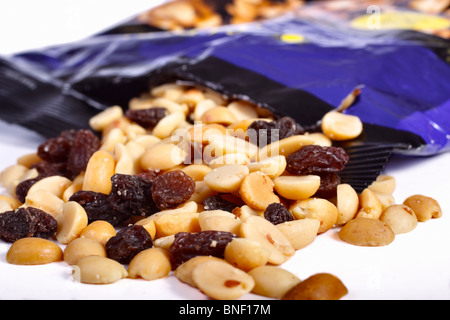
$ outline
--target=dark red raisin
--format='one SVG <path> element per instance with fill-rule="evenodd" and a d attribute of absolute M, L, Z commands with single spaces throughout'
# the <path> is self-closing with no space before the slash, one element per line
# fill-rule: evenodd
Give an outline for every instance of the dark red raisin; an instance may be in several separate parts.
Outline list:
<path fill-rule="evenodd" d="M 153 242 L 151 237 L 147 230 L 141 225 L 131 225 L 124 228 L 118 231 L 116 235 L 108 240 L 105 246 L 108 257 L 119 262 L 123 264 L 129 264 L 134 257 L 140 252 L 153 246 Z"/>
<path fill-rule="evenodd" d="M 151 189 L 153 182 L 145 177 L 134 175 L 116 174 L 111 177 L 112 187 L 108 199 L 112 208 L 116 211 L 122 212 L 126 215 L 135 216 L 148 216 L 158 211 L 158 210 L 152 198 Z"/>
<path fill-rule="evenodd" d="M 279 131 L 279 140 L 280 140 L 296 135 L 305 133 L 303 129 L 295 120 L 290 117 L 283 117 L 275 121 L 276 127 Z"/>
<path fill-rule="evenodd" d="M 62 132 L 59 137 L 49 139 L 44 142 L 38 147 L 37 154 L 42 160 L 47 161 L 51 163 L 57 163 L 66 162 L 69 154 L 72 147 L 76 132 L 75 130 L 68 130 Z"/>
<path fill-rule="evenodd" d="M 195 181 L 187 174 L 180 170 L 173 170 L 158 176 L 154 181 L 151 190 L 153 199 L 158 208 L 162 210 L 175 208 L 189 200 L 195 191 Z"/>
<path fill-rule="evenodd" d="M 261 120 L 256 120 L 250 124 L 247 130 L 247 134 L 250 142 L 257 145 L 262 148 L 266 145 L 278 140 L 278 131 L 276 127 L 274 122 L 269 122 Z"/>
<path fill-rule="evenodd" d="M 313 197 L 318 197 L 326 199 L 329 199 L 335 196 L 337 191 L 337 186 L 341 183 L 341 179 L 339 175 L 335 173 L 326 173 L 324 174 L 320 174 L 320 186 L 316 193 Z"/>
<path fill-rule="evenodd" d="M 152 108 L 137 110 L 128 109 L 125 114 L 127 118 L 135 122 L 141 126 L 145 128 L 150 128 L 156 126 L 160 120 L 168 114 L 167 109 L 159 107 L 154 107 Z"/>
<path fill-rule="evenodd" d="M 91 157 L 100 147 L 101 142 L 99 138 L 90 130 L 82 129 L 77 131 L 74 138 L 72 147 L 68 156 L 67 165 L 67 170 L 69 170 L 74 177 L 86 169 L 88 162 Z"/>
<path fill-rule="evenodd" d="M 283 205 L 279 203 L 273 203 L 268 206 L 264 212 L 264 216 L 266 220 L 270 221 L 272 224 L 276 225 L 285 222 L 292 221 L 293 217 L 289 210 Z"/>
<path fill-rule="evenodd" d="M 291 154 L 287 158 L 287 165 L 286 170 L 291 173 L 296 175 L 317 174 L 322 173 L 337 172 L 341 171 L 349 160 L 349 157 L 343 148 L 337 147 L 324 147 L 316 145 L 307 145 L 309 146 L 304 146 L 297 151 Z"/>
<path fill-rule="evenodd" d="M 22 238 L 31 237 L 38 237 L 47 239 L 55 235 L 58 226 L 56 220 L 49 214 L 37 208 L 27 207 L 29 208 L 20 208 L 14 211 L 3 212 L 0 216 L 0 239 L 9 242 L 13 242 Z"/>
<path fill-rule="evenodd" d="M 181 232 L 176 234 L 173 242 L 169 249 L 171 263 L 174 270 L 183 263 L 196 256 L 213 256 L 215 257 L 224 258 L 224 253 L 226 245 L 234 238 L 237 236 L 232 233 L 220 231 L 204 231 L 196 233 Z"/>
<path fill-rule="evenodd" d="M 210 197 L 206 199 L 205 199 L 203 203 L 205 212 L 206 211 L 215 210 L 221 210 L 231 212 L 238 206 L 236 203 L 227 200 L 222 197 L 222 196 L 218 195 L 214 195 Z"/>

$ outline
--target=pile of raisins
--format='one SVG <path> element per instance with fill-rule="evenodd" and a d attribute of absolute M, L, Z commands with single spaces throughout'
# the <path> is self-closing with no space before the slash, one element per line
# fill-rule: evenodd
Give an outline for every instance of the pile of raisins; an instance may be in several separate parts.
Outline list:
<path fill-rule="evenodd" d="M 260 147 L 263 147 L 268 144 L 299 134 L 303 134 L 304 130 L 300 124 L 299 124 L 293 119 L 289 117 L 283 117 L 279 119 L 274 121 L 255 120 L 257 121 L 252 122 L 248 128 L 247 133 L 249 137 L 250 142 L 254 143 Z"/>

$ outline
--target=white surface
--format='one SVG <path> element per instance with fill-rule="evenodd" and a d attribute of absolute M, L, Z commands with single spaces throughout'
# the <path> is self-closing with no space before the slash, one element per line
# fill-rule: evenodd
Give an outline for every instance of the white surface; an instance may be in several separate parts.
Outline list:
<path fill-rule="evenodd" d="M 417 228 L 408 234 L 398 235 L 393 243 L 387 246 L 372 248 L 353 246 L 340 241 L 334 229 L 320 236 L 308 247 L 300 251 L 283 266 L 303 279 L 318 272 L 329 272 L 339 277 L 350 290 L 345 299 L 450 299 L 450 251 L 448 247 L 450 240 L 450 196 L 450 153 L 425 159 L 391 159 L 384 173 L 396 176 L 397 186 L 394 196 L 401 203 L 407 196 L 418 193 L 433 197 L 439 201 L 443 210 L 443 218 L 419 224 Z M 135 0 L 126 2 L 100 1 L 49 1 L 0 1 L 0 55 L 80 39 L 127 18 L 135 12 L 140 12 L 149 6 L 149 1 Z M 112 285 L 87 285 L 74 282 L 71 276 L 71 267 L 63 262 L 40 266 L 17 266 L 6 263 L 5 258 L 9 245 L 0 241 L 0 300 L 7 299 L 206 299 L 199 291 L 181 283 L 172 276 L 166 279 L 149 282 L 144 280 L 124 279 Z M 0 122 L 0 171 L 15 162 L 19 156 L 35 151 L 42 139 L 34 133 Z M 245 299 L 261 299 L 261 296 L 247 295 Z"/>

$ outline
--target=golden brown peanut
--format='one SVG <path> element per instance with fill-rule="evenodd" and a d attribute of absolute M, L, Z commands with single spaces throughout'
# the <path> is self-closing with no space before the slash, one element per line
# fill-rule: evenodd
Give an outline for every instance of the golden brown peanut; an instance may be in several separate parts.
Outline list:
<path fill-rule="evenodd" d="M 64 192 L 62 196 L 62 199 L 64 202 L 68 202 L 71 196 L 82 189 L 83 184 L 82 182 L 80 183 L 72 183 Z"/>
<path fill-rule="evenodd" d="M 98 284 L 108 284 L 116 282 L 119 280 L 128 276 L 128 273 L 124 266 L 116 261 L 105 257 L 97 256 L 87 256 L 78 260 L 77 264 L 74 267 L 74 277 L 78 280 L 83 283 Z"/>
<path fill-rule="evenodd" d="M 243 221 L 250 216 L 262 216 L 264 213 L 265 212 L 257 211 L 246 205 L 241 206 L 243 207 L 237 207 L 231 212 L 235 215 L 242 221 Z"/>
<path fill-rule="evenodd" d="M 90 191 L 102 193 L 109 194 L 111 190 L 111 178 L 115 172 L 115 162 L 112 156 L 109 152 L 101 150 L 97 150 L 91 157 L 87 165 L 83 183 L 83 191 Z"/>
<path fill-rule="evenodd" d="M 239 234 L 241 220 L 231 213 L 226 211 L 220 210 L 212 210 L 208 211 L 204 211 L 199 213 L 198 219 L 201 231 L 209 230 L 222 231 L 230 232 L 237 235 Z"/>
<path fill-rule="evenodd" d="M 213 134 L 208 137 L 209 148 L 211 148 L 210 153 L 212 151 L 215 157 L 221 156 L 226 154 L 233 153 L 245 154 L 250 160 L 255 157 L 258 151 L 258 147 L 255 145 L 243 139 L 234 136 L 226 135 L 221 135 Z M 206 149 L 204 153 L 206 155 Z"/>
<path fill-rule="evenodd" d="M 171 265 L 169 255 L 167 251 L 163 249 L 159 248 L 149 248 L 138 253 L 132 260 L 129 265 L 128 270 L 129 276 L 132 278 L 137 278 L 139 277 L 149 281 L 162 278 L 168 276 L 171 270 Z"/>
<path fill-rule="evenodd" d="M 376 197 L 378 198 L 381 204 L 383 210 L 392 205 L 395 203 L 395 199 L 393 195 L 388 193 L 383 193 L 375 192 Z"/>
<path fill-rule="evenodd" d="M 339 237 L 344 241 L 354 245 L 363 246 L 382 246 L 387 245 L 394 241 L 395 235 L 391 228 L 384 222 L 376 219 L 366 218 L 355 218 L 342 227 L 339 233 Z"/>
<path fill-rule="evenodd" d="M 337 186 L 336 206 L 338 210 L 338 216 L 336 224 L 339 225 L 344 225 L 349 221 L 354 218 L 359 208 L 359 198 L 357 193 L 350 184 L 341 184 Z"/>
<path fill-rule="evenodd" d="M 73 240 L 79 237 L 82 231 L 87 227 L 88 223 L 88 217 L 83 207 L 78 203 L 73 201 L 69 201 L 63 205 L 62 214 L 58 216 L 58 228 L 56 234 L 56 238 L 59 242 L 63 244 L 67 244 Z"/>
<path fill-rule="evenodd" d="M 266 248 L 256 241 L 244 238 L 234 238 L 231 242 L 226 245 L 224 256 L 226 261 L 232 265 L 246 272 L 257 267 L 265 265 L 268 261 L 270 256 L 270 251 Z"/>
<path fill-rule="evenodd" d="M 312 243 L 315 239 L 319 231 L 320 225 L 320 221 L 316 219 L 303 218 L 305 219 L 284 222 L 276 225 L 277 229 L 281 231 L 285 237 L 289 240 L 292 246 L 295 250 L 299 250 L 307 246 Z"/>
<path fill-rule="evenodd" d="M 18 200 L 15 198 L 11 196 L 5 195 L 0 195 L 0 201 L 3 201 L 7 203 L 13 209 L 17 209 L 22 203 Z"/>
<path fill-rule="evenodd" d="M 363 125 L 359 117 L 347 114 L 345 114 L 335 111 L 331 111 L 326 114 L 322 119 L 321 126 L 323 133 L 333 140 L 338 141 L 350 140 L 358 137 L 362 133 L 363 129 Z"/>
<path fill-rule="evenodd" d="M 438 202 L 434 199 L 430 197 L 422 195 L 414 195 L 407 198 L 403 203 L 405 205 L 409 207 L 413 210 L 416 215 L 419 222 L 424 222 L 429 220 L 433 218 L 440 218 L 442 215 L 442 210 Z"/>
<path fill-rule="evenodd" d="M 291 289 L 283 296 L 282 300 L 339 300 L 348 293 L 348 290 L 341 280 L 335 276 L 327 273 L 320 273 L 314 275 L 299 283 Z"/>
<path fill-rule="evenodd" d="M 287 164 L 286 157 L 282 155 L 278 155 L 261 160 L 262 161 L 248 163 L 247 166 L 251 172 L 260 171 L 268 176 L 273 179 L 281 175 L 285 170 Z"/>
<path fill-rule="evenodd" d="M 192 164 L 180 169 L 196 181 L 202 181 L 204 178 L 212 169 L 206 165 L 200 164 Z"/>
<path fill-rule="evenodd" d="M 279 197 L 274 193 L 274 184 L 272 180 L 266 175 L 259 172 L 253 172 L 244 177 L 240 187 L 239 192 L 243 201 L 249 206 L 254 209 L 259 210 L 264 210 L 272 203 L 279 203 L 280 201 Z"/>
<path fill-rule="evenodd" d="M 394 191 L 396 186 L 396 182 L 394 177 L 393 176 L 385 175 L 381 175 L 377 177 L 377 179 L 372 184 L 368 186 L 369 189 L 376 193 L 393 194 Z"/>
<path fill-rule="evenodd" d="M 320 227 L 318 232 L 323 233 L 329 230 L 336 224 L 338 215 L 338 211 L 335 205 L 329 201 L 325 199 L 319 198 L 309 198 L 309 199 L 298 201 L 291 205 L 289 209 L 293 215 L 297 219 L 302 219 L 307 218 L 316 219 L 320 221 Z"/>
<path fill-rule="evenodd" d="M 238 121 L 246 120 L 251 119 L 258 118 L 258 114 L 255 108 L 251 103 L 244 101 L 234 101 L 229 104 L 228 104 L 227 108 L 233 113 L 237 120 Z"/>
<path fill-rule="evenodd" d="M 10 203 L 4 200 L 0 199 L 0 214 L 8 211 L 12 211 L 13 209 Z"/>
<path fill-rule="evenodd" d="M 104 134 L 102 138 L 100 150 L 108 152 L 113 152 L 114 148 L 117 143 L 125 143 L 126 139 L 126 137 L 122 128 L 112 128 L 109 132 L 105 133 L 105 131 L 103 131 Z M 129 125 L 128 123 L 127 126 Z"/>
<path fill-rule="evenodd" d="M 51 176 L 40 180 L 35 183 L 28 191 L 29 194 L 37 190 L 46 190 L 53 194 L 59 198 L 62 198 L 64 192 L 73 182 L 67 178 L 60 176 Z"/>
<path fill-rule="evenodd" d="M 173 235 L 179 232 L 198 232 L 201 230 L 199 225 L 198 218 L 199 214 L 197 213 L 183 212 L 185 213 L 172 213 L 162 214 L 155 218 L 154 222 L 156 229 L 156 238 L 158 238 Z"/>
<path fill-rule="evenodd" d="M 417 218 L 413 210 L 405 205 L 402 205 L 391 205 L 385 209 L 380 217 L 380 220 L 386 223 L 392 230 L 396 234 L 406 233 L 411 231 L 417 226 L 418 222 Z"/>
<path fill-rule="evenodd" d="M 64 261 L 71 265 L 77 264 L 78 260 L 84 257 L 89 256 L 97 256 L 106 257 L 107 255 L 106 251 L 104 247 L 101 243 L 96 240 L 91 239 L 87 238 L 77 238 L 68 243 L 64 251 Z"/>
<path fill-rule="evenodd" d="M 227 134 L 227 130 L 223 125 L 217 124 L 211 124 L 195 123 L 192 127 L 188 129 L 186 137 L 189 141 L 200 143 L 208 143 L 211 136 L 216 135 L 220 136 Z"/>
<path fill-rule="evenodd" d="M 280 155 L 287 157 L 292 153 L 298 150 L 303 146 L 313 144 L 314 142 L 312 139 L 305 135 L 295 135 L 272 143 L 267 145 L 259 150 L 256 158 L 260 161 L 266 158 L 275 156 Z"/>
<path fill-rule="evenodd" d="M 33 165 L 38 163 L 42 161 L 42 159 L 36 154 L 38 153 L 33 153 L 29 154 L 26 154 L 22 156 L 17 159 L 17 164 L 22 165 L 28 168 L 29 168 Z"/>
<path fill-rule="evenodd" d="M 243 271 L 230 265 L 224 261 L 210 260 L 199 264 L 192 270 L 192 280 L 201 291 L 213 299 L 220 300 L 232 300 L 237 299 L 250 292 L 254 286 L 254 282 L 253 278 Z"/>
<path fill-rule="evenodd" d="M 114 151 L 114 157 L 116 162 L 115 169 L 115 173 L 118 174 L 123 174 L 132 175 L 136 173 L 134 164 L 135 164 L 129 152 L 125 145 L 121 143 L 117 143 L 115 146 Z"/>
<path fill-rule="evenodd" d="M 38 238 L 23 238 L 14 242 L 9 249 L 6 255 L 6 261 L 11 264 L 22 265 L 39 265 L 62 261 L 63 257 L 63 251 L 57 244 L 49 240 Z"/>
<path fill-rule="evenodd" d="M 121 107 L 119 106 L 112 106 L 108 108 L 107 108 L 94 116 L 89 120 L 89 124 L 92 129 L 96 131 L 101 131 L 107 126 L 113 122 L 120 119 L 123 115 L 123 111 Z"/>
<path fill-rule="evenodd" d="M 197 104 L 195 107 L 193 114 L 193 120 L 197 121 L 201 121 L 201 119 L 203 115 L 205 112 L 218 106 L 216 102 L 211 99 L 205 99 Z"/>
<path fill-rule="evenodd" d="M 223 262 L 223 260 L 219 258 L 212 256 L 195 256 L 182 264 L 179 266 L 177 268 L 174 272 L 175 277 L 181 281 L 182 282 L 190 285 L 194 287 L 196 287 L 196 285 L 193 280 L 192 277 L 192 272 L 196 267 L 198 265 L 201 263 L 212 260 L 217 260 L 215 261 Z"/>
<path fill-rule="evenodd" d="M 141 160 L 141 165 L 144 170 L 166 170 L 176 166 L 182 163 L 185 159 L 187 155 L 185 151 L 179 147 L 172 144 L 167 144 L 159 143 L 149 149 L 142 155 Z"/>
<path fill-rule="evenodd" d="M 290 200 L 301 200 L 308 199 L 316 193 L 320 186 L 321 177 L 314 175 L 305 175 L 303 176 L 279 176 L 274 179 L 275 189 L 278 194 L 283 197 Z"/>
<path fill-rule="evenodd" d="M 156 239 L 153 242 L 154 247 L 160 248 L 168 250 L 172 244 L 174 240 L 174 235 L 169 235 L 171 236 L 167 236 Z"/>
<path fill-rule="evenodd" d="M 80 235 L 80 238 L 85 238 L 95 240 L 99 242 L 104 246 L 108 240 L 112 237 L 116 235 L 116 231 L 114 227 L 108 222 L 103 220 L 98 220 L 92 222 L 86 226 Z"/>
<path fill-rule="evenodd" d="M 270 251 L 270 256 L 268 262 L 277 265 L 284 263 L 292 256 L 296 253 L 290 242 L 272 223 L 260 216 L 249 216 L 241 223 L 240 234 L 241 237 L 259 242 L 264 247 Z"/>
<path fill-rule="evenodd" d="M 168 84 L 163 84 L 156 87 L 152 88 L 150 92 L 152 96 L 158 97 L 162 97 L 173 101 L 177 99 L 185 91 L 185 87 L 181 85 L 179 85 L 175 83 L 166 83 Z"/>
<path fill-rule="evenodd" d="M 375 192 L 371 191 L 370 189 L 366 188 L 359 196 L 360 208 L 356 216 L 357 217 L 377 219 L 381 216 L 382 210 L 382 205 Z"/>
<path fill-rule="evenodd" d="M 266 265 L 255 268 L 249 271 L 248 274 L 251 275 L 255 282 L 255 285 L 252 291 L 253 293 L 267 297 L 276 299 L 280 299 L 291 289 L 302 281 L 295 275 L 289 271 L 275 266 Z"/>
<path fill-rule="evenodd" d="M 202 114 L 201 119 L 202 122 L 208 124 L 217 123 L 221 124 L 226 125 L 233 123 L 237 121 L 236 117 L 231 110 L 226 107 L 221 106 L 217 106 L 210 109 L 209 109 Z"/>
<path fill-rule="evenodd" d="M 15 189 L 17 185 L 22 179 L 29 169 L 26 166 L 22 165 L 16 164 L 10 166 L 3 170 L 0 174 L 0 183 L 7 191 L 10 195 L 15 196 Z"/>
<path fill-rule="evenodd" d="M 328 138 L 325 134 L 318 132 L 316 133 L 305 133 L 305 136 L 312 140 L 314 145 L 319 145 L 321 146 L 328 147 L 332 146 L 332 142 L 330 138 Z"/>
<path fill-rule="evenodd" d="M 54 194 L 47 190 L 41 189 L 37 189 L 32 192 L 28 192 L 27 197 L 26 195 L 24 206 L 27 207 L 34 207 L 42 210 L 51 215 L 56 219 L 62 214 L 63 208 L 65 202 Z"/>
<path fill-rule="evenodd" d="M 184 111 L 183 113 L 179 112 L 175 112 L 168 115 L 159 121 L 157 125 L 153 128 L 152 134 L 161 139 L 163 139 L 169 137 L 172 133 L 185 119 Z"/>
<path fill-rule="evenodd" d="M 210 188 L 206 182 L 204 181 L 195 181 L 195 190 L 193 195 L 191 196 L 190 201 L 192 201 L 199 204 L 203 204 L 204 200 L 211 196 L 212 196 L 218 193 L 218 192 Z"/>
<path fill-rule="evenodd" d="M 151 236 L 153 240 L 154 239 L 156 235 L 156 227 L 153 218 L 145 218 L 140 220 L 135 223 L 136 225 L 140 225 L 144 226 L 144 227 Z"/>
<path fill-rule="evenodd" d="M 213 190 L 218 192 L 229 193 L 239 190 L 242 182 L 247 176 L 249 172 L 248 168 L 244 165 L 238 164 L 231 165 L 225 165 L 214 169 L 204 176 L 204 180 L 209 187 Z"/>
<path fill-rule="evenodd" d="M 245 154 L 241 153 L 230 153 L 217 157 L 213 159 L 209 162 L 209 166 L 214 169 L 220 166 L 226 165 L 237 164 L 247 165 L 250 161 L 248 157 Z"/>

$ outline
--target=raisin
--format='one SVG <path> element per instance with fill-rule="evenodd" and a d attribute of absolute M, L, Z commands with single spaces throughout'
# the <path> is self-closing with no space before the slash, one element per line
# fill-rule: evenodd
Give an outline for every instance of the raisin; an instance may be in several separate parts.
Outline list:
<path fill-rule="evenodd" d="M 59 137 L 49 139 L 44 142 L 38 147 L 37 154 L 42 160 L 47 161 L 51 163 L 57 163 L 66 162 L 68 158 L 69 153 L 72 147 L 75 136 L 76 130 L 66 130 L 61 133 Z"/>
<path fill-rule="evenodd" d="M 270 221 L 272 224 L 276 225 L 285 222 L 294 220 L 293 219 L 293 217 L 289 210 L 283 205 L 279 203 L 273 203 L 268 206 L 264 212 L 264 216 L 266 220 Z"/>
<path fill-rule="evenodd" d="M 158 173 L 156 171 L 152 170 L 144 170 L 136 175 L 147 180 L 151 181 L 153 184 L 153 182 L 156 178 L 158 175 Z"/>
<path fill-rule="evenodd" d="M 233 233 L 221 231 L 214 231 L 205 231 L 194 233 L 182 232 L 175 234 L 174 240 L 169 249 L 170 258 L 173 269 L 175 269 L 183 263 L 196 256 L 213 256 L 221 258 L 224 258 L 224 252 L 227 245 L 232 239 L 236 237 Z"/>
<path fill-rule="evenodd" d="M 126 111 L 125 116 L 129 119 L 135 122 L 141 126 L 145 128 L 151 128 L 157 125 L 158 122 L 167 115 L 167 109 L 159 107 L 155 107 L 151 108 L 138 110 L 134 110 L 130 109 Z"/>
<path fill-rule="evenodd" d="M 195 181 L 187 174 L 180 170 L 173 170 L 158 176 L 154 181 L 151 190 L 153 199 L 158 208 L 162 210 L 175 208 L 189 200 L 195 191 Z"/>
<path fill-rule="evenodd" d="M 14 211 L 9 211 L 0 215 L 0 239 L 9 242 L 13 242 L 22 238 L 29 237 L 36 237 L 48 239 L 56 233 L 58 225 L 56 220 L 49 214 L 37 208 L 27 207 L 29 208 L 20 208 Z"/>
<path fill-rule="evenodd" d="M 218 195 L 214 195 L 210 197 L 206 199 L 205 199 L 203 203 L 205 212 L 206 211 L 215 210 L 221 210 L 231 212 L 238 206 L 236 203 L 227 200 L 222 197 L 222 196 Z"/>
<path fill-rule="evenodd" d="M 326 173 L 324 174 L 320 174 L 320 184 L 319 188 L 315 194 L 314 197 L 318 197 L 326 199 L 329 199 L 335 196 L 336 196 L 337 190 L 337 186 L 341 183 L 341 179 L 339 175 L 335 173 Z"/>
<path fill-rule="evenodd" d="M 112 207 L 109 200 L 109 195 L 104 194 L 90 191 L 78 191 L 69 198 L 69 201 L 74 201 L 80 204 L 85 210 L 87 214 L 89 223 L 99 220 L 103 220 L 108 222 L 112 224 L 113 226 L 117 226 L 129 218 L 129 215 L 123 212 Z"/>
<path fill-rule="evenodd" d="M 80 173 L 86 169 L 88 162 L 91 157 L 100 147 L 101 142 L 99 138 L 90 130 L 85 129 L 81 129 L 76 132 L 74 138 L 72 147 L 68 156 L 67 163 L 67 168 L 72 175 L 72 176 L 76 176 Z"/>
<path fill-rule="evenodd" d="M 289 117 L 283 117 L 277 120 L 269 122 L 261 120 L 257 120 L 252 123 L 248 128 L 247 133 L 249 137 L 250 142 L 254 143 L 260 147 L 264 147 L 266 145 L 295 135 L 304 133 L 303 128 L 293 119 Z"/>
<path fill-rule="evenodd" d="M 158 211 L 158 209 L 153 201 L 151 193 L 152 181 L 144 177 L 135 175 L 116 174 L 111 178 L 112 186 L 111 191 L 108 197 L 111 207 L 116 211 L 122 212 L 126 215 L 135 216 L 148 216 Z"/>
<path fill-rule="evenodd" d="M 349 157 L 343 148 L 337 147 L 324 147 L 316 145 L 307 145 L 309 146 L 304 146 L 297 151 L 291 154 L 287 158 L 287 165 L 286 170 L 291 173 L 297 175 L 316 174 L 333 172 L 337 172 L 341 171 L 349 160 Z"/>
<path fill-rule="evenodd" d="M 116 235 L 108 240 L 105 246 L 108 257 L 119 262 L 123 264 L 129 264 L 134 257 L 140 252 L 153 246 L 153 242 L 151 236 L 148 232 L 143 226 L 139 225 L 132 225 L 119 230 Z"/>

